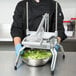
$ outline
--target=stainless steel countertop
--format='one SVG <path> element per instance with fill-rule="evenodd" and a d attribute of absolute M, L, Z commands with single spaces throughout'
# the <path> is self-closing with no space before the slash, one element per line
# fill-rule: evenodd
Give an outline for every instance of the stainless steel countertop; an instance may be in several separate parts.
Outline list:
<path fill-rule="evenodd" d="M 28 65 L 21 63 L 23 64 L 19 63 L 18 68 L 15 72 L 14 68 L 15 58 L 16 60 L 15 52 L 13 51 L 0 51 L 0 76 L 52 76 L 50 70 L 50 62 L 47 64 L 43 66 L 39 67 L 35 67 L 27 66 Z M 76 52 L 65 52 L 66 57 L 64 61 L 62 58 L 62 55 L 60 51 L 58 54 L 57 64 L 56 65 L 54 76 L 76 76 Z"/>

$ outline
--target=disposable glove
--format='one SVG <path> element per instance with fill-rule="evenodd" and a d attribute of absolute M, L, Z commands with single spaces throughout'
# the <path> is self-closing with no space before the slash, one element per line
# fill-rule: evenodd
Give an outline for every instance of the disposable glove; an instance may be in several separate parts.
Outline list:
<path fill-rule="evenodd" d="M 16 52 L 16 56 L 18 56 L 19 52 L 19 51 L 22 47 L 22 45 L 21 44 L 17 44 L 15 47 Z M 21 51 L 20 54 L 23 54 L 24 51 Z"/>
<path fill-rule="evenodd" d="M 60 46 L 56 44 L 55 47 L 56 51 L 58 51 L 60 47 Z"/>

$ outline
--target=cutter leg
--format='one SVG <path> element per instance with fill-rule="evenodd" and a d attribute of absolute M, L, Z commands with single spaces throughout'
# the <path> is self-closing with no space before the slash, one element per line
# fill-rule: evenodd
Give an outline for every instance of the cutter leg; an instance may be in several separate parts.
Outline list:
<path fill-rule="evenodd" d="M 63 59 L 65 59 L 65 55 L 64 51 L 63 46 L 59 44 L 61 50 L 63 55 Z"/>
<path fill-rule="evenodd" d="M 14 66 L 14 70 L 17 70 L 17 68 L 18 67 Z"/>
<path fill-rule="evenodd" d="M 65 59 L 65 55 L 63 55 L 63 59 Z"/>
<path fill-rule="evenodd" d="M 55 48 L 54 47 L 57 43 L 57 38 L 56 37 L 52 37 L 54 38 L 50 39 L 50 48 L 51 50 L 50 51 L 52 52 L 52 56 L 51 69 L 51 73 L 54 73 L 56 62 L 57 56 L 57 52 Z"/>
<path fill-rule="evenodd" d="M 19 51 L 19 53 L 16 59 L 16 60 L 15 64 L 14 69 L 17 70 L 17 65 L 19 61 L 20 56 L 20 52 L 24 50 L 23 49 L 26 47 L 24 45 Z"/>
<path fill-rule="evenodd" d="M 51 51 L 53 55 L 52 57 L 51 68 L 51 72 L 53 72 L 55 68 L 57 56 L 57 52 L 54 47 Z"/>

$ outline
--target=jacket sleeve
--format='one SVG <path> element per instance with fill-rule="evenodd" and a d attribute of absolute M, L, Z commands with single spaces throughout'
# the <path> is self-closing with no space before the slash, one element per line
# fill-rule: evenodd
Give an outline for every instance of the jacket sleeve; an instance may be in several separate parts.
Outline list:
<path fill-rule="evenodd" d="M 63 24 L 63 20 L 64 18 L 61 7 L 60 6 L 58 2 L 58 22 L 57 20 L 58 24 L 58 29 L 57 27 L 58 31 L 58 36 L 61 37 L 62 41 L 67 37 L 65 34 L 65 32 Z"/>
<path fill-rule="evenodd" d="M 67 36 L 66 37 L 65 32 L 63 24 L 63 20 L 64 18 L 61 7 L 60 6 L 58 2 L 58 6 L 57 10 L 58 8 L 57 19 L 58 19 L 57 22 L 57 27 L 58 33 L 58 37 L 61 37 L 61 41 L 63 41 Z"/>
<path fill-rule="evenodd" d="M 20 37 L 22 40 L 23 36 L 23 32 L 24 34 L 23 30 L 24 32 L 23 27 L 23 3 L 21 2 L 19 2 L 16 7 L 15 10 L 13 18 L 13 21 L 11 29 L 11 35 L 13 38 L 16 37 Z"/>

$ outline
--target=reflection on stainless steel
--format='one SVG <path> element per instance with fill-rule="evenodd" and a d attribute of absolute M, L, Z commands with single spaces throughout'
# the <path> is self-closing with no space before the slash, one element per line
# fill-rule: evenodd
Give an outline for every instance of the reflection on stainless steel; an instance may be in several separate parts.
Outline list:
<path fill-rule="evenodd" d="M 30 71 L 30 75 L 33 76 L 37 76 L 39 71 L 40 70 L 36 67 L 33 67 L 29 69 Z"/>
<path fill-rule="evenodd" d="M 50 75 L 49 73 L 51 72 L 49 72 L 50 71 L 50 64 L 44 66 L 40 66 L 40 67 L 29 67 L 29 71 L 30 71 L 30 76 L 39 76 L 39 74 L 41 74 L 42 73 L 42 76 L 47 76 L 47 72 Z M 49 70 L 48 72 L 47 69 Z M 48 66 L 48 67 L 47 67 Z M 46 72 L 46 73 L 45 73 Z M 41 76 L 41 75 L 40 76 Z"/>

